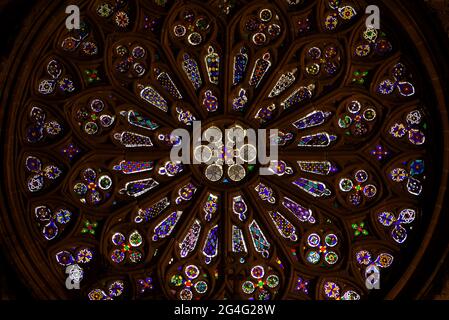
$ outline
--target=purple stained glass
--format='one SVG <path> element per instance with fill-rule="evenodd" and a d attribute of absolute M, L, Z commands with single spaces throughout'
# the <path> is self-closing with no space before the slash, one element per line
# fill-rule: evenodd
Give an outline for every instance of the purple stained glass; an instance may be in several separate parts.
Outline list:
<path fill-rule="evenodd" d="M 217 257 L 218 251 L 218 225 L 215 226 L 211 228 L 207 236 L 206 241 L 203 248 L 203 254 L 204 254 L 206 258 L 205 259 L 206 264 L 209 264 L 216 255 Z"/>
<path fill-rule="evenodd" d="M 293 214 L 302 222 L 306 222 L 315 223 L 315 219 L 312 214 L 312 211 L 302 206 L 290 199 L 286 197 L 282 200 L 282 205 Z"/>

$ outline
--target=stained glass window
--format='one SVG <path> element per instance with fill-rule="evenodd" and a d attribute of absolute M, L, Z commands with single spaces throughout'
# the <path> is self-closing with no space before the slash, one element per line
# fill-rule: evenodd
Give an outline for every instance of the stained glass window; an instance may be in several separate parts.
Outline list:
<path fill-rule="evenodd" d="M 15 233 L 17 252 L 27 252 L 22 273 L 48 275 L 30 284 L 44 297 L 81 297 L 94 300 L 158 298 L 181 299 L 307 299 L 356 300 L 379 296 L 395 296 L 404 270 L 413 258 L 420 259 L 415 249 L 431 220 L 438 217 L 441 206 L 435 205 L 440 179 L 447 179 L 440 167 L 441 115 L 445 107 L 431 72 L 436 67 L 431 61 L 419 62 L 428 52 L 420 44 L 421 38 L 408 30 L 407 18 L 395 16 L 391 4 L 382 4 L 382 29 L 366 27 L 365 0 L 324 0 L 228 1 L 102 0 L 78 1 L 81 11 L 81 29 L 68 31 L 63 23 L 66 11 L 58 1 L 50 3 L 37 33 L 24 34 L 6 82 L 11 94 L 4 98 L 5 140 L 4 168 L 7 172 L 2 188 L 8 209 L 2 212 L 8 233 Z M 171 159 L 171 148 L 191 143 L 173 130 L 181 128 L 192 132 L 195 122 L 201 120 L 204 138 L 231 128 L 235 139 L 243 141 L 249 129 L 278 129 L 277 133 L 265 137 L 270 145 L 279 147 L 279 158 L 264 164 L 255 161 L 261 151 L 248 141 L 241 148 L 217 142 L 190 150 L 193 164 Z M 78 283 L 80 288 L 69 288 L 68 284 Z M 259 174 L 264 167 L 271 175 Z M 372 271 L 379 273 L 378 278 L 371 278 Z"/>

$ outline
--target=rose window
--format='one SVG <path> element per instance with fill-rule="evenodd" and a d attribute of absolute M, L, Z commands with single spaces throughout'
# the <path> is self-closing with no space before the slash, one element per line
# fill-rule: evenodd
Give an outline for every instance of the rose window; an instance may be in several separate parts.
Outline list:
<path fill-rule="evenodd" d="M 156 298 L 183 299 L 327 299 L 350 300 L 398 296 L 411 278 L 424 253 L 418 249 L 424 234 L 436 228 L 441 206 L 438 191 L 447 179 L 442 162 L 446 111 L 435 63 L 430 60 L 423 38 L 397 4 L 380 1 L 383 18 L 380 31 L 366 26 L 366 0 L 270 1 L 199 1 L 80 0 L 81 30 L 67 30 L 64 24 L 65 10 L 61 1 L 49 1 L 43 17 L 36 20 L 35 29 L 46 32 L 22 32 L 3 87 L 3 156 L 5 176 L 2 182 L 5 247 L 13 248 L 18 269 L 30 279 L 30 287 L 40 297 L 104 300 Z M 171 152 L 178 147 L 191 153 L 187 160 L 172 159 Z M 264 152 L 268 157 L 270 146 L 278 150 L 277 157 L 261 161 Z M 80 289 L 67 289 L 66 277 Z M 199 144 L 195 137 L 197 123 L 201 123 Z M 253 129 L 258 139 L 248 139 Z"/>

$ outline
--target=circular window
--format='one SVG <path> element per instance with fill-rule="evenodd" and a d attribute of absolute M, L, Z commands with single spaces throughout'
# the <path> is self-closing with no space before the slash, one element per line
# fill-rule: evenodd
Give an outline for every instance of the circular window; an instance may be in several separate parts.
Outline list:
<path fill-rule="evenodd" d="M 43 298 L 83 298 L 97 300 L 152 298 L 191 299 L 326 299 L 351 300 L 396 297 L 409 281 L 429 244 L 428 236 L 437 228 L 447 175 L 444 148 L 447 130 L 446 107 L 436 66 L 405 8 L 390 2 L 381 4 L 381 29 L 366 27 L 365 0 L 332 1 L 209 1 L 201 5 L 194 1 L 78 1 L 81 14 L 80 29 L 67 30 L 65 9 L 59 1 L 46 4 L 30 30 L 23 30 L 14 49 L 3 88 L 2 138 L 4 178 L 2 182 L 3 208 L 1 215 L 3 238 L 12 258 L 36 295 Z M 182 150 L 183 157 L 173 157 L 174 150 Z"/>

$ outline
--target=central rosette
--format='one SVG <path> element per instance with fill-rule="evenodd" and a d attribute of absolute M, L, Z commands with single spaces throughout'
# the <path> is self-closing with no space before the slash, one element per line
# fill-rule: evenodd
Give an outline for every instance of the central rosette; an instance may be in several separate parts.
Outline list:
<path fill-rule="evenodd" d="M 237 183 L 241 182 L 247 178 L 249 174 L 255 171 L 257 163 L 258 153 L 256 131 L 245 128 L 241 124 L 232 123 L 234 124 L 218 126 L 214 124 L 209 126 L 203 131 L 201 144 L 194 145 L 193 156 L 193 162 L 206 180 L 210 182 Z"/>

